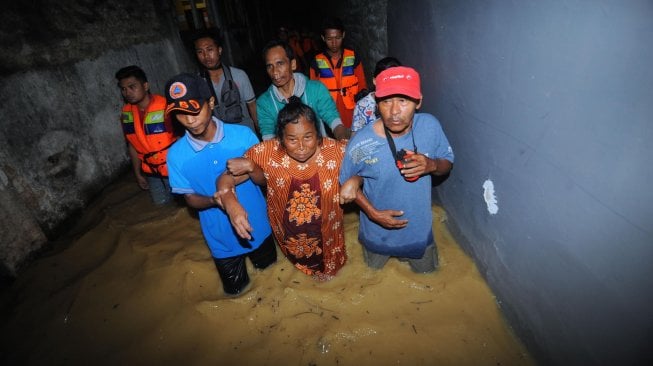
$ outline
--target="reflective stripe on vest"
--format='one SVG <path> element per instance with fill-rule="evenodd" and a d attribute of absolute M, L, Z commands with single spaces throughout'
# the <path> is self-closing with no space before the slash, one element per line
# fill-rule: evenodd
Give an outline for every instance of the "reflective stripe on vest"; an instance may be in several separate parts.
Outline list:
<path fill-rule="evenodd" d="M 343 60 L 342 65 L 342 75 L 345 76 L 354 75 L 355 56 L 353 55 L 346 55 Z"/>
<path fill-rule="evenodd" d="M 326 59 L 318 57 L 316 60 L 319 71 L 319 77 L 322 78 L 334 78 L 334 75 L 329 63 Z"/>
<path fill-rule="evenodd" d="M 153 111 L 149 113 L 145 116 L 144 126 L 145 134 L 149 135 L 167 132 L 165 128 L 164 117 L 164 110 L 158 111 Z"/>
<path fill-rule="evenodd" d="M 151 135 L 168 132 L 165 127 L 164 118 L 164 111 L 153 111 L 146 114 L 144 124 L 143 126 L 145 135 Z M 129 111 L 130 112 L 122 112 L 121 119 L 124 134 L 135 134 L 134 120 L 134 116 L 133 112 Z"/>
<path fill-rule="evenodd" d="M 123 111 L 121 114 L 121 124 L 123 131 L 124 135 L 130 134 L 134 134 L 134 121 L 132 112 L 127 112 Z"/>

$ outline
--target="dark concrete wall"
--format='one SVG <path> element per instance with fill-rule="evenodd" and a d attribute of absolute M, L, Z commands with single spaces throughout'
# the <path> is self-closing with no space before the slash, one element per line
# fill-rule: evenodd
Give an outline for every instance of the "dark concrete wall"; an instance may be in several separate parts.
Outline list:
<path fill-rule="evenodd" d="M 163 0 L 98 1 L 85 0 L 12 2 L 4 5 L 0 18 L 0 36 L 3 46 L 0 57 L 0 98 L 3 102 L 0 117 L 2 128 L 0 141 L 0 275 L 13 275 L 31 254 L 37 251 L 66 227 L 66 223 L 113 178 L 129 165 L 118 117 L 122 102 L 114 77 L 114 72 L 125 65 L 138 64 L 147 72 L 153 91 L 161 93 L 166 79 L 175 73 L 193 68 L 186 53 L 178 51 L 183 49 L 173 22 L 174 13 L 170 2 Z"/>
<path fill-rule="evenodd" d="M 387 0 L 352 0 L 350 1 L 341 1 L 334 4 L 332 14 L 341 17 L 346 27 L 345 44 L 350 47 L 353 47 L 362 60 L 367 79 L 368 86 L 372 87 L 372 75 L 376 62 L 384 57 L 389 56 L 388 52 L 387 35 L 387 21 L 388 17 L 387 8 Z"/>
<path fill-rule="evenodd" d="M 653 67 L 653 4 L 649 1 L 556 1 L 536 2 L 478 1 L 388 1 L 389 52 L 417 68 L 423 76 L 424 110 L 439 117 L 457 155 L 452 176 L 438 188 L 453 229 L 482 269 L 510 322 L 543 364 L 580 365 L 651 364 L 650 342 L 653 337 L 653 196 L 652 192 L 653 122 Z M 499 212 L 490 214 L 483 196 L 483 182 L 493 180 Z"/>

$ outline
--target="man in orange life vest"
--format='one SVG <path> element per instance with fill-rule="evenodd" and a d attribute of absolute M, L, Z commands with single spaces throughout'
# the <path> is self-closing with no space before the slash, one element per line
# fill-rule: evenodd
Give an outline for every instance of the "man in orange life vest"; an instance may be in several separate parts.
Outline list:
<path fill-rule="evenodd" d="M 176 139 L 170 119 L 165 117 L 166 100 L 162 95 L 150 94 L 147 78 L 143 70 L 137 66 L 131 65 L 118 70 L 115 75 L 125 103 L 122 109 L 120 121 L 126 139 L 134 173 L 138 184 L 143 190 L 148 190 L 154 204 L 166 204 L 172 200 L 172 195 L 170 190 L 166 160 L 168 149 Z"/>
<path fill-rule="evenodd" d="M 343 48 L 343 40 L 346 35 L 342 21 L 336 18 L 326 18 L 322 27 L 322 38 L 326 45 L 325 51 L 317 54 L 311 63 L 310 80 L 320 80 L 326 86 L 335 102 L 343 123 L 347 128 L 351 128 L 354 107 L 356 103 L 354 98 L 358 91 L 367 88 L 364 71 L 361 63 L 354 51 L 348 48 Z"/>

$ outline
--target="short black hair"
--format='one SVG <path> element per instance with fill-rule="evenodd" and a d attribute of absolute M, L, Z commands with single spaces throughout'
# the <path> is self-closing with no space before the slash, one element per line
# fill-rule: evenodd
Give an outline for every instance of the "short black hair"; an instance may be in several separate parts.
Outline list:
<path fill-rule="evenodd" d="M 131 65 L 122 68 L 115 73 L 115 78 L 119 81 L 130 77 L 134 77 L 142 83 L 148 82 L 145 72 L 139 67 L 135 65 Z"/>
<path fill-rule="evenodd" d="M 213 40 L 218 47 L 222 46 L 221 38 L 219 32 L 219 30 L 215 28 L 210 28 L 206 29 L 201 29 L 194 32 L 192 36 L 192 40 L 193 44 L 198 40 L 204 38 L 209 38 Z"/>
<path fill-rule="evenodd" d="M 383 71 L 389 68 L 393 67 L 402 66 L 401 62 L 397 59 L 393 57 L 385 57 L 380 60 L 376 63 L 373 75 L 374 78 Z"/>
<path fill-rule="evenodd" d="M 286 126 L 291 123 L 298 123 L 299 117 L 303 116 L 308 121 L 313 123 L 316 129 L 318 141 L 320 144 L 322 141 L 322 136 L 319 123 L 320 123 L 315 113 L 311 107 L 303 103 L 299 97 L 295 96 L 291 96 L 286 106 L 280 110 L 277 119 L 276 134 L 283 146 L 284 135 Z"/>
<path fill-rule="evenodd" d="M 341 19 L 336 17 L 327 17 L 323 20 L 321 29 L 322 31 L 322 35 L 328 29 L 334 29 L 339 30 L 344 33 L 345 31 L 344 25 Z"/>
<path fill-rule="evenodd" d="M 293 50 L 289 43 L 283 40 L 279 39 L 273 39 L 266 44 L 263 49 L 262 54 L 263 60 L 265 61 L 267 53 L 269 50 L 275 47 L 282 47 L 285 51 L 287 58 L 292 61 L 296 57 Z"/>

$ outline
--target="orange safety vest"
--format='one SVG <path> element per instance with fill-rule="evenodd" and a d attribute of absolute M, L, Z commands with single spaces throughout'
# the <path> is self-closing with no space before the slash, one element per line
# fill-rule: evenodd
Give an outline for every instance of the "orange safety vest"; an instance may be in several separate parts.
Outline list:
<path fill-rule="evenodd" d="M 349 49 L 344 49 L 343 54 L 335 70 L 332 68 L 330 59 L 323 53 L 316 55 L 315 60 L 318 70 L 318 78 L 328 89 L 335 102 L 338 95 L 342 95 L 343 103 L 347 109 L 353 109 L 356 104 L 354 97 L 358 92 L 358 79 L 354 73 L 354 70 L 357 64 L 354 51 Z M 340 72 L 340 85 L 337 85 L 336 72 Z"/>
<path fill-rule="evenodd" d="M 158 175 L 168 177 L 168 171 L 166 161 L 168 149 L 176 140 L 170 120 L 165 117 L 166 100 L 163 96 L 152 94 L 150 102 L 146 109 L 144 121 L 140 121 L 140 114 L 137 105 L 125 104 L 123 107 L 120 119 L 124 134 L 129 143 L 135 148 L 142 163 L 141 168 L 145 173 Z"/>

